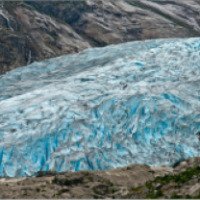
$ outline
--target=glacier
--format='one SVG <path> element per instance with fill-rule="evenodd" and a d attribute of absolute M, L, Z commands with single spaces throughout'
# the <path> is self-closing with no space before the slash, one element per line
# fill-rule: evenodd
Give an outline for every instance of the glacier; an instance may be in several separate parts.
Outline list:
<path fill-rule="evenodd" d="M 172 165 L 178 161 L 192 157 L 200 156 L 200 142 L 197 135 L 200 131 L 200 38 L 176 39 L 166 39 L 139 41 L 113 45 L 102 48 L 92 48 L 76 54 L 62 56 L 39 62 L 35 62 L 27 66 L 16 69 L 0 76 L 0 176 L 7 177 L 33 176 L 39 171 L 57 171 L 102 170 L 126 166 L 132 164 L 146 164 L 154 166 Z"/>

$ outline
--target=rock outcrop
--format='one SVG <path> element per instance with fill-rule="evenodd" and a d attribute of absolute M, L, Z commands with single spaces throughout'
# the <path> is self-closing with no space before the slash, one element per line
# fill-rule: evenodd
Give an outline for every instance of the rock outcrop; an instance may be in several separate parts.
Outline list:
<path fill-rule="evenodd" d="M 46 173 L 42 172 L 38 173 L 37 177 L 33 177 L 16 179 L 0 179 L 0 198 L 13 199 L 11 198 L 27 199 L 31 199 L 72 198 L 78 199 L 85 198 L 102 198 L 132 198 L 130 199 L 148 198 L 200 198 L 200 158 L 193 158 L 180 163 L 173 167 L 164 167 L 154 168 L 142 165 L 134 165 L 119 169 L 114 170 L 90 172 L 86 171 L 80 172 L 56 173 L 52 172 Z"/>

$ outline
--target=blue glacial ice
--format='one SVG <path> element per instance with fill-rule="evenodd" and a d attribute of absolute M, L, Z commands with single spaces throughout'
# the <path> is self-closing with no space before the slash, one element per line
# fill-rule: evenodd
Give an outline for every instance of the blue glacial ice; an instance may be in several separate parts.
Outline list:
<path fill-rule="evenodd" d="M 54 170 L 58 171 L 101 170 L 125 166 L 135 163 L 154 165 L 171 165 L 176 162 L 189 157 L 200 156 L 200 142 L 196 134 L 200 131 L 200 37 L 191 39 L 167 39 L 131 42 L 117 45 L 113 45 L 103 48 L 92 48 L 75 55 L 68 55 L 40 62 L 36 62 L 28 66 L 19 68 L 0 76 L 0 176 L 30 176 L 39 171 Z"/>

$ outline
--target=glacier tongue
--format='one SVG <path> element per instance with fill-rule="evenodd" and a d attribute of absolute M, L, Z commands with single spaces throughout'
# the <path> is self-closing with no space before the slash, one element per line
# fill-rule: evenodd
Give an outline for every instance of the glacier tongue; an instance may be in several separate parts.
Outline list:
<path fill-rule="evenodd" d="M 34 175 L 38 171 L 52 170 L 61 171 L 71 170 L 75 171 L 82 170 L 100 170 L 125 166 L 130 164 L 137 163 L 156 165 L 170 165 L 182 159 L 195 156 L 200 156 L 200 143 L 197 134 L 200 130 L 200 38 L 187 39 L 154 40 L 139 42 L 134 42 L 100 48 L 89 49 L 79 54 L 63 56 L 16 69 L 0 77 L 0 176 L 9 176 L 9 177 Z"/>

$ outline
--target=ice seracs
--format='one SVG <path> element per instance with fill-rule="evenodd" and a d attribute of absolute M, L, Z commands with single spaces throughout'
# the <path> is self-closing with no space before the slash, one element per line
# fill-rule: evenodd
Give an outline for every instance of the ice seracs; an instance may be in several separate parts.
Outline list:
<path fill-rule="evenodd" d="M 89 49 L 77 54 L 63 56 L 16 69 L 0 77 L 0 175 L 9 177 L 33 175 L 39 171 L 51 170 L 62 171 L 71 170 L 75 171 L 104 169 L 120 167 L 135 163 L 155 165 L 170 165 L 182 159 L 195 156 L 200 156 L 200 144 L 197 135 L 200 129 L 200 38 L 189 39 L 153 40 L 139 42 L 132 42 L 100 48 Z"/>

